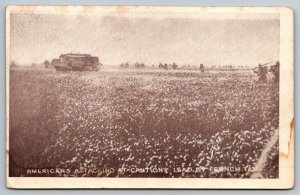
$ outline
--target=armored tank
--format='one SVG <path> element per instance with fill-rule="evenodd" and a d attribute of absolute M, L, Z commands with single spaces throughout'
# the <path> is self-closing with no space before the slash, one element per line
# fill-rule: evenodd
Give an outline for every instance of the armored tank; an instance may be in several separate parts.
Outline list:
<path fill-rule="evenodd" d="M 59 58 L 60 59 L 53 59 L 51 63 L 52 66 L 58 71 L 71 71 L 69 70 L 78 71 L 98 71 L 102 65 L 99 61 L 99 58 L 97 57 L 92 56 L 89 54 L 79 54 L 69 53 L 67 54 L 61 54 Z"/>

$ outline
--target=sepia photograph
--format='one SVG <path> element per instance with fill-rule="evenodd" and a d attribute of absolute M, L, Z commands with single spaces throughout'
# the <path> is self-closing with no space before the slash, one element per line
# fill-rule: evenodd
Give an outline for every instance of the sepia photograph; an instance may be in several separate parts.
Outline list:
<path fill-rule="evenodd" d="M 294 115 L 293 84 L 293 14 L 291 9 L 270 7 L 226 7 L 113 6 L 8 6 L 6 16 L 7 142 L 7 186 L 14 188 L 100 188 L 288 188 L 292 188 L 294 171 L 293 156 L 293 119 Z M 223 185 L 218 185 L 215 181 L 224 181 Z"/>

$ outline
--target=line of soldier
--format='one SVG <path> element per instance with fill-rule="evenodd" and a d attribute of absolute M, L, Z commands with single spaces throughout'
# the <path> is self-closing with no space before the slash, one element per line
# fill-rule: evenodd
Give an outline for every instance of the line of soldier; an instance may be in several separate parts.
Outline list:
<path fill-rule="evenodd" d="M 169 64 L 168 66 L 168 64 L 164 64 L 164 66 L 161 62 L 159 65 L 159 68 L 162 69 L 168 70 L 168 68 L 177 69 L 178 69 L 178 65 L 174 62 L 173 64 Z M 204 65 L 202 64 L 200 64 L 199 68 L 201 72 L 204 72 Z M 183 66 L 184 69 L 186 66 Z M 189 68 L 190 68 L 189 64 L 188 67 Z"/>
<path fill-rule="evenodd" d="M 169 67 L 173 69 L 177 69 L 178 67 L 178 65 L 174 62 L 173 64 L 169 64 L 169 65 L 165 63 L 164 65 L 161 63 L 159 63 L 159 67 L 158 65 L 159 69 L 163 69 L 168 70 Z"/>
<path fill-rule="evenodd" d="M 135 68 L 145 68 L 145 64 L 143 62 L 141 63 L 136 62 L 134 65 Z M 129 68 L 129 64 L 127 61 L 124 65 L 124 63 L 121 63 L 120 67 L 123 68 Z"/>
<path fill-rule="evenodd" d="M 270 63 L 263 64 L 259 63 L 258 67 L 256 67 L 252 69 L 254 73 L 256 73 L 258 76 L 258 82 L 262 82 L 263 83 L 267 81 L 267 76 L 268 72 L 270 72 L 272 73 L 274 77 L 273 81 L 275 82 L 279 82 L 279 68 L 280 64 L 278 60 L 275 64 L 276 65 L 272 65 L 268 71 L 268 67 L 266 65 Z"/>
<path fill-rule="evenodd" d="M 158 68 L 161 69 L 166 69 L 164 70 L 173 69 L 177 69 L 180 67 L 174 62 L 173 64 L 169 64 L 165 63 L 166 64 L 159 63 Z M 134 65 L 135 68 L 145 68 L 145 66 L 143 62 L 141 64 L 136 62 Z M 122 68 L 129 68 L 130 66 L 128 62 L 124 63 L 121 63 L 120 66 Z M 205 68 L 203 64 L 200 64 L 199 69 L 203 73 Z M 152 69 L 153 68 L 156 66 L 152 65 Z M 187 66 L 183 66 L 184 69 Z M 188 68 L 190 67 L 188 64 Z"/>

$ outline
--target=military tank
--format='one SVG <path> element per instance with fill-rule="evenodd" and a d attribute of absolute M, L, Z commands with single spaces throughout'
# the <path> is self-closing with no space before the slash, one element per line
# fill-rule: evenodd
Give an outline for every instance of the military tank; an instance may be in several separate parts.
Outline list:
<path fill-rule="evenodd" d="M 97 57 L 92 56 L 89 54 L 80 54 L 69 53 L 65 54 L 61 54 L 59 58 L 58 59 L 54 59 L 51 61 L 51 65 L 58 71 L 98 71 L 102 65 L 99 61 L 99 58 Z"/>

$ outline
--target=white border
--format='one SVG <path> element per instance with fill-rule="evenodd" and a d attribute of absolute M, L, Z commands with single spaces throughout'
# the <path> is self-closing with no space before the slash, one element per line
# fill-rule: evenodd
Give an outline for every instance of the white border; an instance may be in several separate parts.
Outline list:
<path fill-rule="evenodd" d="M 280 189 L 286 189 L 294 187 L 294 127 L 293 123 L 294 115 L 294 55 L 293 12 L 291 8 L 283 7 L 182 7 L 160 6 L 8 6 L 6 12 L 6 106 L 6 125 L 7 170 L 7 187 L 10 188 L 129 188 L 222 188 L 239 189 L 243 188 L 252 189 L 269 189 L 273 188 Z M 243 18 L 243 16 L 248 14 L 252 15 L 256 13 L 279 13 L 280 17 L 280 104 L 279 139 L 280 160 L 279 163 L 279 179 L 224 179 L 202 178 L 80 178 L 26 177 L 8 177 L 9 125 L 9 73 L 10 51 L 10 18 L 9 16 L 11 12 L 69 14 L 113 14 L 137 17 L 141 15 L 146 16 L 150 14 L 151 16 L 168 17 L 176 15 L 179 18 L 183 12 L 184 17 L 196 17 L 218 13 L 223 17 Z"/>

